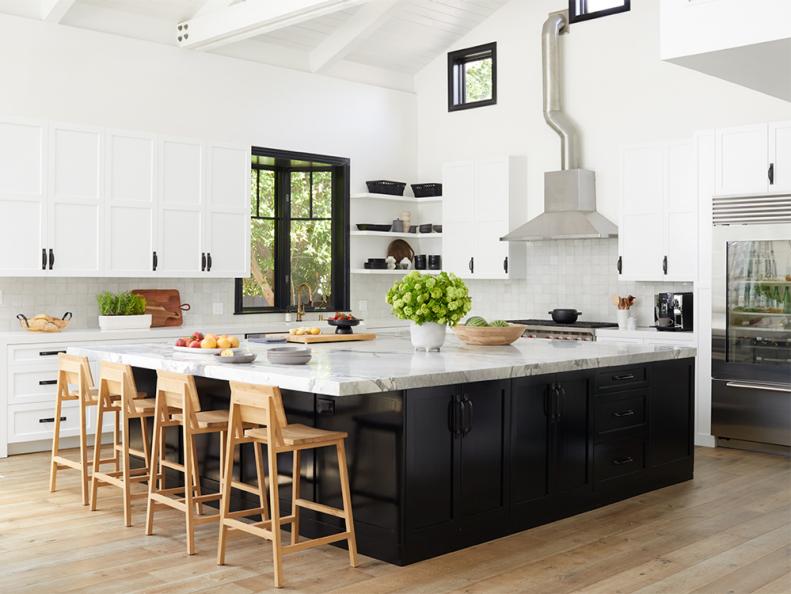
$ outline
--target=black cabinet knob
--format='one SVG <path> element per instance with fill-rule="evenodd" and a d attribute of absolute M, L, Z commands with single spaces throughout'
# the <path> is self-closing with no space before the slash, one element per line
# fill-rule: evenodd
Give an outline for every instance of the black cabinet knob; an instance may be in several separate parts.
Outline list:
<path fill-rule="evenodd" d="M 206 254 L 207 253 L 203 252 L 201 254 L 201 271 L 206 271 Z"/>
<path fill-rule="evenodd" d="M 212 267 L 212 257 L 210 252 L 208 252 L 207 255 L 207 272 L 210 272 Z"/>
<path fill-rule="evenodd" d="M 51 248 L 49 249 L 48 266 L 49 270 L 52 270 L 55 262 L 54 254 L 54 250 Z"/>

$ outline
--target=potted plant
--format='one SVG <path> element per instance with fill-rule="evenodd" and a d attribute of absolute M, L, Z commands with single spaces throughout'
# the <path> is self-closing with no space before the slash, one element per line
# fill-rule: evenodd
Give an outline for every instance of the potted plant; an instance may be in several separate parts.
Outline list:
<path fill-rule="evenodd" d="M 395 283 L 387 293 L 387 303 L 391 305 L 393 313 L 397 318 L 411 321 L 410 330 L 412 343 L 416 350 L 438 351 L 444 343 L 447 326 L 454 327 L 471 309 L 471 300 L 466 284 L 455 275 L 443 272 L 435 276 L 414 271 Z"/>
<path fill-rule="evenodd" d="M 99 325 L 102 330 L 119 330 L 142 329 L 151 328 L 152 314 L 146 314 L 146 301 L 144 297 L 129 292 L 113 293 L 106 291 L 96 296 L 99 307 Z"/>

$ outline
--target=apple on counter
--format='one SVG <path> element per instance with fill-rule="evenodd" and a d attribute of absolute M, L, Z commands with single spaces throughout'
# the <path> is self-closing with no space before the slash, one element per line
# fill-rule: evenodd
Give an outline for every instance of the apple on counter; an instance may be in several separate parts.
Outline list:
<path fill-rule="evenodd" d="M 178 338 L 175 343 L 176 347 L 188 348 L 217 349 L 215 348 L 228 349 L 239 348 L 240 342 L 238 337 L 229 335 L 216 335 L 208 333 L 204 334 L 196 331 L 191 336 Z"/>

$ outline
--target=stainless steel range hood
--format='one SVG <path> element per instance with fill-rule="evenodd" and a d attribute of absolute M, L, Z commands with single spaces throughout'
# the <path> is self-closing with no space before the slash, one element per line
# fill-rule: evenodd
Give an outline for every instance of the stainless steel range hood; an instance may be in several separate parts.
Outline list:
<path fill-rule="evenodd" d="M 596 211 L 595 173 L 579 167 L 578 133 L 575 125 L 561 107 L 559 35 L 568 25 L 567 12 L 551 13 L 542 29 L 543 91 L 544 117 L 549 126 L 557 132 L 561 140 L 561 170 L 544 173 L 545 212 L 502 237 L 502 241 L 533 241 L 537 240 L 606 238 L 617 236 L 617 226 Z"/>

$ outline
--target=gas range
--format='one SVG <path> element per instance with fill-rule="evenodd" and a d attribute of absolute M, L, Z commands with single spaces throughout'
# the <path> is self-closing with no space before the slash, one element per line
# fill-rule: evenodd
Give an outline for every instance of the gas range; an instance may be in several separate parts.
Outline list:
<path fill-rule="evenodd" d="M 527 327 L 523 336 L 529 338 L 545 338 L 562 340 L 595 341 L 595 337 L 596 329 L 605 328 L 617 327 L 617 323 L 579 321 L 572 324 L 563 324 L 557 323 L 551 320 L 541 319 L 523 319 L 521 320 L 508 320 L 512 323 L 522 324 Z"/>

